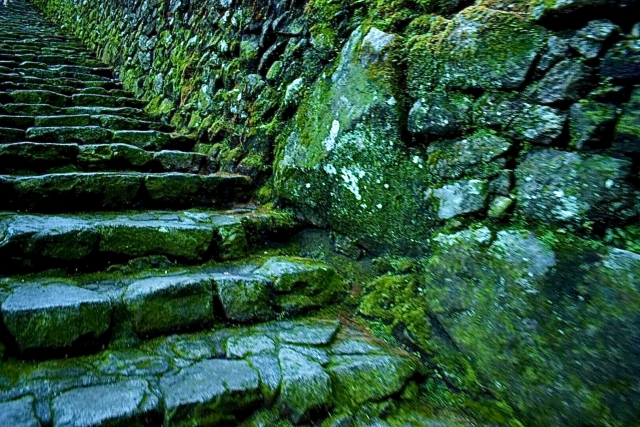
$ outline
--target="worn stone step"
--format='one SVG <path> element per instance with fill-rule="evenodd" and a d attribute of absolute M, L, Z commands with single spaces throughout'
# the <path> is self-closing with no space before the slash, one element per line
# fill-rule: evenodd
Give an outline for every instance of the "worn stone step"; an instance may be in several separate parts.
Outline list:
<path fill-rule="evenodd" d="M 115 340 L 125 338 L 129 341 L 145 340 L 153 336 L 206 328 L 221 322 L 252 323 L 290 316 L 321 308 L 345 292 L 345 284 L 334 269 L 325 264 L 307 259 L 288 257 L 254 258 L 237 263 L 191 268 L 167 268 L 160 270 L 149 270 L 115 278 L 112 274 L 100 273 L 72 278 L 44 277 L 33 279 L 23 277 L 7 278 L 1 286 L 0 309 L 5 328 L 11 334 L 6 344 L 17 353 L 33 350 L 72 348 L 89 335 L 106 346 L 110 340 L 105 334 L 108 330 L 115 331 Z"/>
<path fill-rule="evenodd" d="M 290 232 L 295 226 L 288 215 L 269 211 L 224 212 L 206 211 L 149 211 L 124 214 L 33 215 L 10 213 L 0 213 L 0 255 L 4 261 L 0 265 L 0 272 L 6 273 L 43 270 L 50 267 L 94 270 L 105 267 L 109 263 L 146 256 L 165 256 L 172 260 L 191 263 L 213 258 L 218 259 L 237 259 L 245 256 L 248 247 L 261 244 L 277 234 Z"/>
<path fill-rule="evenodd" d="M 0 72 L 0 81 L 9 82 L 39 84 L 46 84 L 58 86 L 70 86 L 79 88 L 100 87 L 107 89 L 121 89 L 122 85 L 118 82 L 114 80 L 85 80 L 69 77 L 59 77 L 55 78 L 51 77 L 41 77 L 14 72 Z"/>
<path fill-rule="evenodd" d="M 22 176 L 0 175 L 0 186 L 3 196 L 0 200 L 0 209 L 36 212 L 68 212 L 125 209 L 136 208 L 171 208 L 229 206 L 233 203 L 246 200 L 251 183 L 250 179 L 242 175 L 220 174 L 203 175 L 176 173 L 94 172 L 96 173 L 65 173 L 34 176 Z"/>
<path fill-rule="evenodd" d="M 70 86 L 57 85 L 43 84 L 25 83 L 5 82 L 0 82 L 0 90 L 3 90 L 9 92 L 17 90 L 42 90 L 54 92 L 64 95 L 70 95 L 77 92 L 79 90 L 77 88 Z"/>
<path fill-rule="evenodd" d="M 0 366 L 0 377 L 5 379 L 0 386 L 0 413 L 19 414 L 25 425 L 92 427 L 108 425 L 191 426 L 239 425 L 278 425 L 284 420 L 299 424 L 323 414 L 346 412 L 367 402 L 380 402 L 399 393 L 418 373 L 418 364 L 410 357 L 381 345 L 365 334 L 328 318 L 307 317 L 299 320 L 264 323 L 253 327 L 229 328 L 157 338 L 149 342 L 122 349 L 107 349 L 96 354 L 51 361 L 19 361 L 12 358 Z"/>
<path fill-rule="evenodd" d="M 174 149 L 185 151 L 193 149 L 196 140 L 185 136 L 150 130 L 114 130 L 106 129 L 100 126 L 51 126 L 47 127 L 34 127 L 27 129 L 24 138 L 29 141 L 42 142 L 91 144 L 99 144 L 112 143 L 132 145 L 147 150 L 157 151 L 165 149 Z M 118 121 L 114 119 L 105 119 L 105 123 Z"/>
<path fill-rule="evenodd" d="M 117 115 L 103 114 L 96 115 L 82 114 L 76 115 L 68 115 L 40 116 L 36 117 L 34 123 L 36 127 L 53 127 L 86 126 L 98 126 L 109 129 L 116 130 L 161 130 L 168 133 L 172 130 L 170 126 L 155 122 L 129 118 Z"/>
<path fill-rule="evenodd" d="M 50 115 L 57 114 L 62 110 L 58 107 L 53 106 L 46 104 L 18 104 L 13 103 L 9 104 L 0 104 L 0 112 L 4 115 L 27 115 L 31 116 L 42 115 Z"/>
<path fill-rule="evenodd" d="M 211 174 L 217 172 L 217 163 L 207 155 L 194 152 L 168 151 L 149 152 L 134 146 L 122 144 L 85 145 L 52 143 L 17 142 L 19 143 L 0 144 L 0 174 L 29 175 L 67 171 L 129 171 L 152 172 L 178 172 L 196 174 Z"/>
<path fill-rule="evenodd" d="M 10 128 L 0 127 L 0 143 L 4 143 L 15 142 L 21 141 L 25 139 L 25 130 L 16 128 Z"/>

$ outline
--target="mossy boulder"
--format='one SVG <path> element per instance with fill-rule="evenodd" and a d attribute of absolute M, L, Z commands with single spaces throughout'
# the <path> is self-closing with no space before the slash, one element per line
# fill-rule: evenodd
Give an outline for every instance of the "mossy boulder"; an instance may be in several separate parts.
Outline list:
<path fill-rule="evenodd" d="M 545 30 L 541 27 L 530 24 L 517 14 L 494 10 L 479 6 L 474 6 L 463 10 L 445 24 L 441 24 L 429 33 L 415 37 L 411 42 L 408 65 L 408 86 L 412 96 L 420 97 L 436 88 L 485 89 L 495 89 L 512 90 L 520 88 L 526 81 L 528 74 L 545 42 Z"/>
<path fill-rule="evenodd" d="M 593 426 L 634 424 L 640 413 L 638 390 L 632 385 L 637 383 L 639 370 L 637 353 L 638 331 L 635 326 L 640 319 L 640 292 L 638 278 L 640 274 L 640 255 L 549 232 L 534 233 L 517 229 L 506 229 L 494 234 L 486 228 L 439 236 L 434 242 L 436 251 L 426 264 L 424 297 L 433 313 L 460 350 L 465 354 L 492 392 L 512 405 L 526 426 L 575 426 L 586 420 Z"/>
<path fill-rule="evenodd" d="M 301 105 L 290 129 L 285 132 L 277 151 L 275 163 L 275 183 L 278 194 L 293 204 L 308 221 L 320 225 L 329 225 L 337 231 L 354 239 L 373 250 L 383 250 L 390 247 L 417 246 L 429 229 L 429 223 L 425 221 L 426 203 L 422 196 L 428 177 L 422 163 L 425 156 L 419 152 L 411 153 L 401 140 L 403 108 L 396 84 L 398 70 L 393 61 L 397 36 L 374 29 L 357 28 L 344 47 L 336 68 L 332 75 L 320 79 L 314 84 L 306 101 Z"/>

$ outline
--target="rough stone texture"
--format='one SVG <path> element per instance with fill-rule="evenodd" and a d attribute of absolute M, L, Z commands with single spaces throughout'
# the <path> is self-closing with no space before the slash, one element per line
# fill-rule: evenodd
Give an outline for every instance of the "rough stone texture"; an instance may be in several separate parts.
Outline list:
<path fill-rule="evenodd" d="M 580 150 L 584 150 L 602 148 L 606 148 L 607 144 L 611 139 L 616 124 L 617 114 L 617 110 L 614 105 L 600 103 L 592 101 L 583 100 L 573 105 L 570 110 L 570 125 L 571 145 Z"/>
<path fill-rule="evenodd" d="M 407 380 L 414 372 L 414 367 L 408 360 L 389 356 L 363 355 L 355 356 L 338 356 L 331 359 L 338 365 L 328 369 L 332 379 L 332 384 L 339 399 L 350 400 L 357 405 L 361 404 L 369 400 L 379 400 L 396 393 L 403 387 Z"/>
<path fill-rule="evenodd" d="M 409 113 L 408 124 L 409 131 L 415 133 L 421 133 L 428 136 L 441 137 L 446 137 L 464 132 L 470 123 L 472 104 L 472 99 L 463 95 L 453 96 L 441 93 L 429 93 L 417 101 L 413 106 Z"/>
<path fill-rule="evenodd" d="M 325 264 L 309 260 L 279 257 L 272 257 L 253 273 L 268 278 L 273 282 L 273 289 L 275 293 L 275 304 L 279 309 L 291 314 L 303 312 L 312 308 L 323 307 L 344 291 L 344 283 L 336 271 Z"/>
<path fill-rule="evenodd" d="M 553 150 L 540 150 L 529 154 L 516 170 L 516 189 L 518 197 L 517 211 L 529 219 L 536 220 L 546 224 L 571 225 L 582 227 L 588 221 L 597 225 L 623 223 L 635 215 L 635 191 L 630 183 L 632 162 L 598 155 L 591 156 Z"/>
<path fill-rule="evenodd" d="M 389 34 L 385 37 L 375 36 L 377 30 L 373 28 L 367 34 L 362 27 L 354 31 L 343 48 L 337 67 L 332 75 L 319 79 L 312 87 L 310 95 L 301 106 L 286 133 L 286 141 L 278 148 L 275 166 L 275 179 L 278 192 L 294 204 L 308 220 L 319 225 L 329 225 L 334 229 L 357 240 L 374 251 L 401 244 L 414 245 L 428 230 L 428 222 L 418 220 L 427 209 L 420 193 L 428 179 L 422 165 L 413 161 L 414 157 L 404 150 L 400 137 L 401 104 L 393 86 L 396 71 L 392 61 L 395 37 Z M 383 47 L 378 41 L 372 43 L 374 36 L 386 43 Z M 400 225 L 405 223 L 414 225 L 408 228 Z"/>
<path fill-rule="evenodd" d="M 563 102 L 572 102 L 577 100 L 588 91 L 590 83 L 590 68 L 579 61 L 568 60 L 564 60 L 554 66 L 533 89 L 532 98 L 535 102 L 542 104 L 553 104 Z"/>
<path fill-rule="evenodd" d="M 159 400 L 150 390 L 147 382 L 143 380 L 128 380 L 106 385 L 75 389 L 64 393 L 54 398 L 52 404 L 53 422 L 56 427 L 85 427 L 106 425 L 113 426 L 143 426 L 158 420 Z"/>
<path fill-rule="evenodd" d="M 471 88 L 515 90 L 522 86 L 543 44 L 545 32 L 542 28 L 531 25 L 513 14 L 478 6 L 468 8 L 455 15 L 444 31 L 418 37 L 414 43 L 408 64 L 409 87 L 414 96 L 420 96 L 437 87 L 466 89 Z"/>
<path fill-rule="evenodd" d="M 109 299 L 91 291 L 61 284 L 40 285 L 32 283 L 14 289 L 11 294 L 3 303 L 1 308 L 4 324 L 13 336 L 21 350 L 40 348 L 54 348 L 70 346 L 78 339 L 84 337 L 99 337 L 108 329 L 111 322 L 111 303 Z"/>
<path fill-rule="evenodd" d="M 233 420 L 233 413 L 259 400 L 260 396 L 258 373 L 245 361 L 205 360 L 182 370 L 176 374 L 166 376 L 161 379 L 160 386 L 164 396 L 165 413 L 165 423 L 169 425 L 210 425 L 217 422 Z"/>
<path fill-rule="evenodd" d="M 604 57 L 601 68 L 601 75 L 617 80 L 636 82 L 640 80 L 640 40 L 628 40 L 616 44 Z"/>
<path fill-rule="evenodd" d="M 614 149 L 621 152 L 631 154 L 636 154 L 640 152 L 640 89 L 636 89 L 632 94 L 629 102 L 625 106 L 622 114 L 615 130 L 615 136 L 613 144 Z"/>
<path fill-rule="evenodd" d="M 184 275 L 177 276 L 154 277 L 138 281 L 129 285 L 123 297 L 124 303 L 129 311 L 134 328 L 139 335 L 164 333 L 206 326 L 213 322 L 213 278 L 203 275 Z"/>
<path fill-rule="evenodd" d="M 541 240 L 536 234 L 523 230 L 501 230 L 491 240 L 491 231 L 485 229 L 467 230 L 451 235 L 439 236 L 436 251 L 427 265 L 424 297 L 453 341 L 472 362 L 493 393 L 503 397 L 517 409 L 524 425 L 577 425 L 587 418 L 594 425 L 635 423 L 638 412 L 638 390 L 632 385 L 638 381 L 637 330 L 634 326 L 640 314 L 638 280 L 640 272 L 640 255 L 596 245 L 591 242 L 556 234 Z"/>
<path fill-rule="evenodd" d="M 0 425 L 15 427 L 40 427 L 40 423 L 36 417 L 34 411 L 34 401 L 33 397 L 25 397 L 18 400 L 8 402 L 0 403 Z"/>
<path fill-rule="evenodd" d="M 486 200 L 488 193 L 487 182 L 482 180 L 470 180 L 468 181 L 459 181 L 434 190 L 430 193 L 429 197 L 437 200 L 438 211 L 437 214 L 439 219 L 449 219 L 457 216 L 482 210 L 486 205 Z"/>
<path fill-rule="evenodd" d="M 269 293 L 271 283 L 269 280 L 260 278 L 231 275 L 217 275 L 215 278 L 215 284 L 217 288 L 219 297 L 225 312 L 226 317 L 231 320 L 245 322 L 260 320 L 267 320 L 273 318 L 275 314 L 271 307 Z"/>
<path fill-rule="evenodd" d="M 278 405 L 295 424 L 309 416 L 310 411 L 330 406 L 332 391 L 331 379 L 318 363 L 311 360 L 301 354 L 289 349 L 284 349 L 279 352 L 279 362 L 283 372 L 281 392 L 278 401 Z"/>

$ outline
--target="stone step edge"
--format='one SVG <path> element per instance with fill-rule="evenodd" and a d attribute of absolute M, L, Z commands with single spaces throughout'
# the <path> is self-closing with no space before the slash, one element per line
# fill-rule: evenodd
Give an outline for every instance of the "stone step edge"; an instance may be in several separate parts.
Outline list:
<path fill-rule="evenodd" d="M 252 323 L 299 315 L 326 306 L 345 290 L 345 284 L 333 267 L 308 259 L 278 256 L 265 259 L 255 258 L 246 264 L 184 269 L 180 271 L 155 271 L 136 278 L 98 279 L 94 276 L 71 278 L 40 277 L 36 279 L 14 278 L 3 285 L 0 294 L 0 309 L 4 329 L 11 335 L 6 345 L 22 351 L 69 348 L 80 340 L 84 346 L 88 337 L 104 344 L 109 342 L 109 336 L 134 336 L 140 340 L 160 335 L 206 328 L 221 322 Z"/>
<path fill-rule="evenodd" d="M 297 226 L 289 213 L 270 210 L 240 209 L 229 211 L 158 211 L 72 215 L 52 215 L 18 214 L 11 212 L 0 212 L 0 256 L 5 260 L 0 267 L 1 272 L 20 272 L 23 264 L 31 271 L 40 269 L 78 266 L 97 259 L 98 266 L 107 266 L 108 262 L 157 255 L 188 263 L 202 262 L 211 258 L 222 260 L 238 259 L 244 257 L 250 249 L 259 245 L 260 241 L 282 233 L 288 234 Z"/>

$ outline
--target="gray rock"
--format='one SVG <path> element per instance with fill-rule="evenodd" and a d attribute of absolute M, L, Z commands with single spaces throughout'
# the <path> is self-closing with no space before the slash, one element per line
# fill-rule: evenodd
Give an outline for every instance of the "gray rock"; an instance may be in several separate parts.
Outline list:
<path fill-rule="evenodd" d="M 312 410 L 316 410 L 330 405 L 332 390 L 331 379 L 318 363 L 310 360 L 306 357 L 290 349 L 281 349 L 278 356 L 282 372 L 282 383 L 280 395 L 278 399 L 278 406 L 295 424 L 305 419 Z"/>
<path fill-rule="evenodd" d="M 592 148 L 604 148 L 608 147 L 611 141 L 617 117 L 617 111 L 616 107 L 610 104 L 605 104 L 592 101 L 582 100 L 570 107 L 569 122 L 569 126 L 571 138 L 571 145 L 579 150 L 584 150 Z"/>
<path fill-rule="evenodd" d="M 306 259 L 290 257 L 273 257 L 268 260 L 258 269 L 254 271 L 255 275 L 267 278 L 272 281 L 275 294 L 275 302 L 277 307 L 290 314 L 300 313 L 309 309 L 323 306 L 328 303 L 344 289 L 344 283 L 335 270 L 323 263 Z"/>
<path fill-rule="evenodd" d="M 432 190 L 428 193 L 428 197 L 432 198 L 437 204 L 437 214 L 439 219 L 449 219 L 461 215 L 480 211 L 485 208 L 488 194 L 488 182 L 485 180 L 470 180 L 466 181 L 460 181 Z"/>
<path fill-rule="evenodd" d="M 462 133 L 468 128 L 470 124 L 472 104 L 472 99 L 464 95 L 453 95 L 437 92 L 433 92 L 424 96 L 415 103 L 409 112 L 408 125 L 409 131 L 413 133 L 420 133 L 427 136 L 440 137 L 444 137 Z"/>
<path fill-rule="evenodd" d="M 543 145 L 549 145 L 561 135 L 566 121 L 566 114 L 552 107 L 539 105 L 529 103 L 512 95 L 494 93 L 480 98 L 474 108 L 474 119 L 475 123 L 500 130 L 504 135 L 520 141 Z"/>
<path fill-rule="evenodd" d="M 340 325 L 339 321 L 316 321 L 302 322 L 295 323 L 292 328 L 284 330 L 279 333 L 280 340 L 287 343 L 310 345 L 325 345 L 331 342 L 338 330 Z"/>
<path fill-rule="evenodd" d="M 578 31 L 570 40 L 571 47 L 577 51 L 583 56 L 588 59 L 592 59 L 596 58 L 600 55 L 605 43 L 620 32 L 620 28 L 608 20 L 604 19 L 589 22 L 585 27 Z"/>
<path fill-rule="evenodd" d="M 496 178 L 490 181 L 489 186 L 489 190 L 490 194 L 495 194 L 503 196 L 508 196 L 510 193 L 513 181 L 513 175 L 514 175 L 512 170 L 503 170 Z"/>
<path fill-rule="evenodd" d="M 349 355 L 368 354 L 381 352 L 383 350 L 381 348 L 370 343 L 362 340 L 356 339 L 347 339 L 345 340 L 339 340 L 331 347 L 331 352 L 336 355 Z"/>
<path fill-rule="evenodd" d="M 623 153 L 634 154 L 640 153 L 640 89 L 635 89 L 632 94 L 630 101 L 624 107 L 623 112 L 617 125 L 615 131 L 615 135 L 613 143 L 613 147 L 615 150 Z"/>
<path fill-rule="evenodd" d="M 572 60 L 563 60 L 552 68 L 533 88 L 532 99 L 536 102 L 543 104 L 553 104 L 561 102 L 570 102 L 578 100 L 588 89 L 590 75 L 592 70 L 581 62 Z"/>
<path fill-rule="evenodd" d="M 152 277 L 133 282 L 128 287 L 123 297 L 123 301 L 130 315 L 134 328 L 139 335 L 143 335 L 179 330 L 183 330 L 198 326 L 205 326 L 213 323 L 213 277 L 206 275 L 185 275 Z"/>
<path fill-rule="evenodd" d="M 510 142 L 503 138 L 491 135 L 476 134 L 464 139 L 453 141 L 436 142 L 429 145 L 427 152 L 429 156 L 427 163 L 430 171 L 444 179 L 459 179 L 466 175 L 476 178 L 488 178 L 497 174 L 506 164 L 506 160 L 500 158 L 511 146 Z"/>
<path fill-rule="evenodd" d="M 165 423 L 169 425 L 211 425 L 222 420 L 229 420 L 234 413 L 260 400 L 259 375 L 246 361 L 210 360 L 204 360 L 184 369 L 178 373 L 164 376 L 160 381 L 160 388 L 164 397 L 165 415 Z"/>
<path fill-rule="evenodd" d="M 516 169 L 517 211 L 529 219 L 548 224 L 583 226 L 585 221 L 591 221 L 597 224 L 608 224 L 623 223 L 635 215 L 634 206 L 635 193 L 630 181 L 632 177 L 632 162 L 598 155 L 591 156 L 553 150 L 541 150 L 530 153 Z"/>
<path fill-rule="evenodd" d="M 629 40 L 619 42 L 612 47 L 606 54 L 603 59 L 600 72 L 602 76 L 626 82 L 633 82 L 640 81 L 640 40 Z"/>
<path fill-rule="evenodd" d="M 277 356 L 268 354 L 251 355 L 248 359 L 252 366 L 258 371 L 260 378 L 261 389 L 265 397 L 268 401 L 272 401 L 278 394 L 282 377 L 279 361 Z"/>
<path fill-rule="evenodd" d="M 315 361 L 323 366 L 329 363 L 330 359 L 328 354 L 326 350 L 322 348 L 317 348 L 306 346 L 296 345 L 284 344 L 280 346 L 280 349 L 289 349 L 294 351 L 305 356 L 311 360 Z"/>
<path fill-rule="evenodd" d="M 230 337 L 227 341 L 227 358 L 243 358 L 250 354 L 254 355 L 262 353 L 270 353 L 275 352 L 276 348 L 273 340 L 267 336 L 261 335 L 243 335 Z"/>
<path fill-rule="evenodd" d="M 549 37 L 547 41 L 546 52 L 541 57 L 536 69 L 539 74 L 546 72 L 553 66 L 567 57 L 569 50 L 569 42 L 562 38 L 554 35 Z"/>
<path fill-rule="evenodd" d="M 333 365 L 328 370 L 334 387 L 336 398 L 343 405 L 361 404 L 370 400 L 376 401 L 397 393 L 414 373 L 416 367 L 407 359 L 398 357 L 382 355 L 356 355 L 354 356 L 333 356 L 332 361 Z"/>
<path fill-rule="evenodd" d="M 55 348 L 71 346 L 78 338 L 88 336 L 97 338 L 107 331 L 111 322 L 111 303 L 109 299 L 94 292 L 80 288 L 63 284 L 40 285 L 34 283 L 23 285 L 13 290 L 11 294 L 4 302 L 1 309 L 5 325 L 16 341 L 21 350 L 40 348 Z"/>
<path fill-rule="evenodd" d="M 40 427 L 40 423 L 36 417 L 34 410 L 34 397 L 24 397 L 18 400 L 0 403 L 0 425 L 8 427 Z"/>
<path fill-rule="evenodd" d="M 234 275 L 215 274 L 215 282 L 220 300 L 224 309 L 227 319 L 243 322 L 261 320 L 266 320 L 274 318 L 275 314 L 271 307 L 269 292 L 271 281 L 265 278 Z"/>
<path fill-rule="evenodd" d="M 159 420 L 159 399 L 150 391 L 147 381 L 135 379 L 110 384 L 76 389 L 68 391 L 54 398 L 52 403 L 53 425 L 63 427 L 123 426 L 143 426 L 151 420 Z"/>

